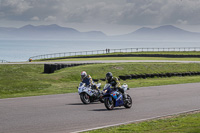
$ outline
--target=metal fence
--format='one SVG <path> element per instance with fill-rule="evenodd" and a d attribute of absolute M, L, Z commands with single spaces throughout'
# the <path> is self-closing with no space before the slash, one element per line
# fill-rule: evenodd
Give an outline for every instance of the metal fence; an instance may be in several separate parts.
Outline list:
<path fill-rule="evenodd" d="M 169 51 L 167 52 L 175 51 L 179 52 L 186 51 L 200 51 L 200 47 L 173 47 L 169 48 L 131 48 L 115 49 L 108 49 L 102 50 L 86 51 L 70 52 L 59 53 L 47 54 L 34 56 L 29 58 L 29 60 L 47 59 L 54 58 L 58 58 L 74 56 L 87 55 L 96 55 L 100 54 L 115 53 L 120 53 L 137 52 L 160 52 L 165 51 L 165 52 Z"/>

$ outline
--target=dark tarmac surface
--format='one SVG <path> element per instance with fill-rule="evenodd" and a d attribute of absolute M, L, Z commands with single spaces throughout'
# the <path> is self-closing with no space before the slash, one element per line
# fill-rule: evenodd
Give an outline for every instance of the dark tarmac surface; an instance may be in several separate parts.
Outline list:
<path fill-rule="evenodd" d="M 195 110 L 200 109 L 200 83 L 188 83 L 190 84 L 171 85 L 151 87 L 131 88 L 128 92 L 131 97 L 133 101 L 133 105 L 131 109 L 126 109 L 123 107 L 118 107 L 111 111 L 107 110 L 104 105 L 99 102 L 88 105 L 83 105 L 79 97 L 78 93 L 65 94 L 55 95 L 39 96 L 18 98 L 0 99 L 0 133 L 64 133 L 73 132 L 99 127 L 121 123 L 132 121 L 157 117 L 165 115 L 169 115 L 187 111 Z"/>

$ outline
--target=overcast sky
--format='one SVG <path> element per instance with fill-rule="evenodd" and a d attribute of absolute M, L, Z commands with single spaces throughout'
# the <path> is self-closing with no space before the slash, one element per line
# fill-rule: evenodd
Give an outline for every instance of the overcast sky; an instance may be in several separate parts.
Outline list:
<path fill-rule="evenodd" d="M 70 27 L 74 28 L 80 31 L 98 30 L 102 31 L 108 35 L 112 35 L 124 33 L 128 33 L 133 31 L 144 26 L 149 27 L 154 27 L 171 24 L 187 30 L 193 31 L 200 32 L 200 0 L 0 0 L 0 27 L 20 27 L 28 24 L 37 25 L 57 24 L 61 26 Z"/>

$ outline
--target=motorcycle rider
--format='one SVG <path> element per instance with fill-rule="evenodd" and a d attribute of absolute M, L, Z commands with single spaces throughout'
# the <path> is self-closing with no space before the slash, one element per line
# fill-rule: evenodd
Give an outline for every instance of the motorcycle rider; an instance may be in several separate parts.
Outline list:
<path fill-rule="evenodd" d="M 95 89 L 99 91 L 98 88 L 94 83 L 91 76 L 90 75 L 86 75 L 88 74 L 84 71 L 82 71 L 81 74 L 81 82 L 86 84 L 86 86 L 89 86 L 90 85 L 92 89 Z"/>
<path fill-rule="evenodd" d="M 126 101 L 127 97 L 127 93 L 123 91 L 125 90 L 122 88 L 121 89 L 121 85 L 117 77 L 113 77 L 112 73 L 110 72 L 109 71 L 106 75 L 106 83 L 112 84 L 111 85 L 114 89 L 114 90 L 118 89 L 122 94 Z"/>

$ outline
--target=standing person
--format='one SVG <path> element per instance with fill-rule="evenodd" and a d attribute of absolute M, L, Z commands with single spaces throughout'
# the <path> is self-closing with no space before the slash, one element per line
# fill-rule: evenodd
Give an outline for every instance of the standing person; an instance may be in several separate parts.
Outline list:
<path fill-rule="evenodd" d="M 115 90 L 118 89 L 122 94 L 126 101 L 127 97 L 126 91 L 125 93 L 123 88 L 121 88 L 121 85 L 117 77 L 113 77 L 112 73 L 110 72 L 109 71 L 106 75 L 106 83 L 112 84 L 111 85 Z"/>

